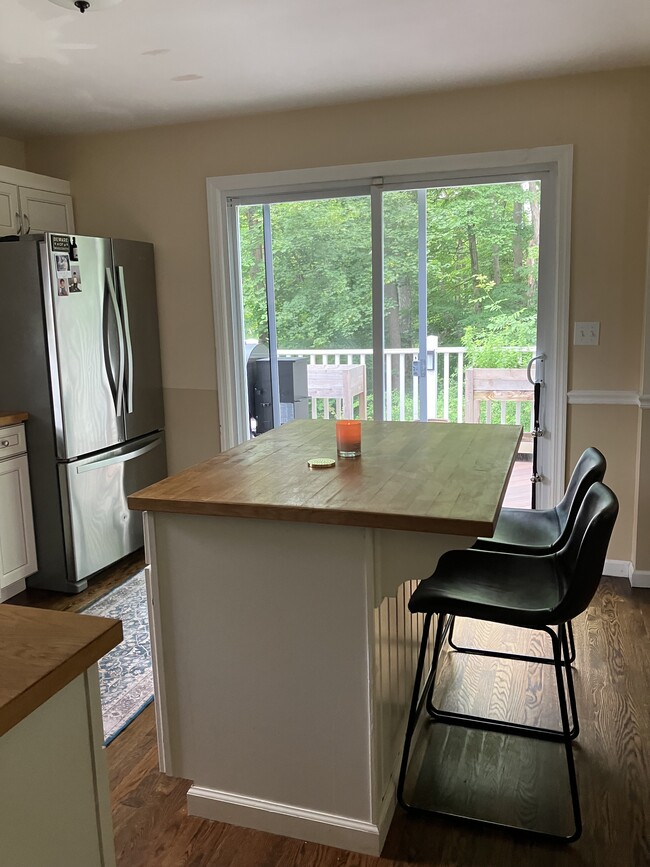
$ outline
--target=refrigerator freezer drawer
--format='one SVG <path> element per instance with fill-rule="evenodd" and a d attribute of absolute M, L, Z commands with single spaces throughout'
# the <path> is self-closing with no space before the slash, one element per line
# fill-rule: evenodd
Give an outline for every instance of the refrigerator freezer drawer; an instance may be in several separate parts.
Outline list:
<path fill-rule="evenodd" d="M 156 433 L 100 454 L 60 466 L 66 541 L 66 552 L 70 580 L 80 582 L 143 545 L 142 514 L 128 510 L 127 498 L 130 494 L 166 476 L 166 462 L 164 433 Z"/>

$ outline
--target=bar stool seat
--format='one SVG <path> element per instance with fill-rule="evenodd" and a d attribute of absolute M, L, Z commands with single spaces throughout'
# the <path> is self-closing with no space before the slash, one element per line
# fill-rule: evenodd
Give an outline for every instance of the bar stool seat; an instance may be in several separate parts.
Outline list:
<path fill-rule="evenodd" d="M 473 547 L 483 550 L 500 551 L 525 554 L 543 554 L 552 553 L 563 532 L 557 508 L 534 510 L 503 507 L 500 513 L 493 537 L 480 537 Z M 603 480 L 595 477 L 590 483 Z"/>
<path fill-rule="evenodd" d="M 493 537 L 480 537 L 472 547 L 477 550 L 527 555 L 544 556 L 559 550 L 567 540 L 581 505 L 592 484 L 603 481 L 606 469 L 606 458 L 596 447 L 589 447 L 582 454 L 575 466 L 563 497 L 559 504 L 551 509 L 536 510 L 513 508 L 503 508 L 499 515 Z M 454 637 L 455 624 L 452 617 L 447 636 L 450 646 L 458 652 L 503 658 L 517 658 L 532 661 L 536 657 L 505 653 L 459 644 Z M 575 662 L 576 654 L 572 625 L 570 621 L 567 626 L 570 649 L 568 663 Z M 549 663 L 553 661 L 547 657 L 537 657 L 540 662 Z"/>
<path fill-rule="evenodd" d="M 596 447 L 588 447 L 576 463 L 562 500 L 553 508 L 541 510 L 503 508 L 499 515 L 493 537 L 480 537 L 473 547 L 477 549 L 512 553 L 544 555 L 560 549 L 566 542 L 583 500 L 592 484 L 603 481 L 606 469 L 606 458 Z"/>
<path fill-rule="evenodd" d="M 556 609 L 562 598 L 564 578 L 554 555 L 533 558 L 496 552 L 476 552 L 470 549 L 449 551 L 441 556 L 433 577 L 420 583 L 410 599 L 409 608 L 412 613 L 424 613 L 443 610 L 450 615 L 525 626 L 548 625 L 552 620 L 551 612 Z"/>

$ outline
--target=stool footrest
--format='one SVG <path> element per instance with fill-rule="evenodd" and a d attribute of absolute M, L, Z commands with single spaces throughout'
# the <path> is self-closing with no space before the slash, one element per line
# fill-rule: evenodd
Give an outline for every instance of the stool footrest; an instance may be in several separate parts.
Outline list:
<path fill-rule="evenodd" d="M 444 711 L 428 705 L 427 710 L 433 722 L 440 721 L 446 724 L 459 726 L 487 731 L 500 732 L 543 740 L 554 741 L 562 741 L 566 738 L 563 731 L 499 720 L 448 711 Z"/>

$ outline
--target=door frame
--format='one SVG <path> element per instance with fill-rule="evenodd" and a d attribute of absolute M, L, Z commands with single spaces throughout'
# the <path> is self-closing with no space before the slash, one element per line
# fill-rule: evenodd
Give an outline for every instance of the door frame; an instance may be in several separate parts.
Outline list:
<path fill-rule="evenodd" d="M 373 224 L 376 235 L 380 232 L 381 197 L 379 192 L 384 184 L 423 183 L 482 179 L 495 182 L 507 175 L 544 173 L 552 182 L 545 185 L 541 212 L 539 282 L 555 288 L 551 300 L 544 307 L 543 331 L 547 344 L 542 348 L 550 362 L 546 365 L 545 380 L 554 399 L 546 402 L 544 428 L 553 433 L 553 443 L 546 436 L 541 438 L 540 459 L 549 469 L 550 479 L 541 485 L 540 504 L 546 506 L 558 501 L 563 493 L 565 476 L 571 221 L 573 145 L 546 147 L 268 172 L 210 177 L 206 179 L 213 304 L 221 450 L 233 447 L 247 438 L 246 389 L 243 336 L 243 306 L 238 287 L 239 238 L 229 217 L 233 198 L 264 196 L 274 200 L 315 197 L 320 193 L 347 192 L 363 189 L 371 194 L 371 208 L 375 209 Z M 376 311 L 380 288 L 383 298 L 383 265 L 381 248 L 373 242 L 373 292 Z M 379 327 L 383 336 L 383 318 L 377 315 L 375 343 L 379 343 Z"/>

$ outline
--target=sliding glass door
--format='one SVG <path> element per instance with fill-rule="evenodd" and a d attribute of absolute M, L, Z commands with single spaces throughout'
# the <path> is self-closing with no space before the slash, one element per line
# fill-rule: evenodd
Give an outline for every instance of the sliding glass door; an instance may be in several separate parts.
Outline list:
<path fill-rule="evenodd" d="M 538 260 L 540 240 L 541 180 L 527 177 L 492 183 L 442 183 L 412 187 L 386 183 L 382 191 L 385 418 L 522 425 L 525 431 L 507 500 L 510 505 L 530 506 L 532 498 L 531 478 L 539 472 L 534 460 L 535 440 L 533 429 L 536 390 L 531 380 L 541 377 L 542 362 L 531 364 L 541 344 L 538 317 Z"/>
<path fill-rule="evenodd" d="M 349 195 L 238 206 L 238 225 L 241 281 L 251 436 L 296 418 L 373 418 L 372 282 L 371 261 L 370 196 Z"/>
<path fill-rule="evenodd" d="M 538 316 L 540 306 L 549 305 L 554 287 L 548 278 L 540 291 L 539 268 L 542 188 L 550 179 L 543 171 L 536 175 L 502 175 L 497 178 L 394 180 L 379 177 L 360 187 L 234 198 L 230 200 L 243 314 L 249 432 L 251 437 L 295 419 L 351 417 L 390 420 L 521 424 L 526 432 L 507 501 L 513 505 L 531 505 L 531 477 L 543 476 L 541 465 L 533 465 L 535 394 L 547 396 L 549 391 L 532 385 L 542 381 L 549 316 Z"/>

